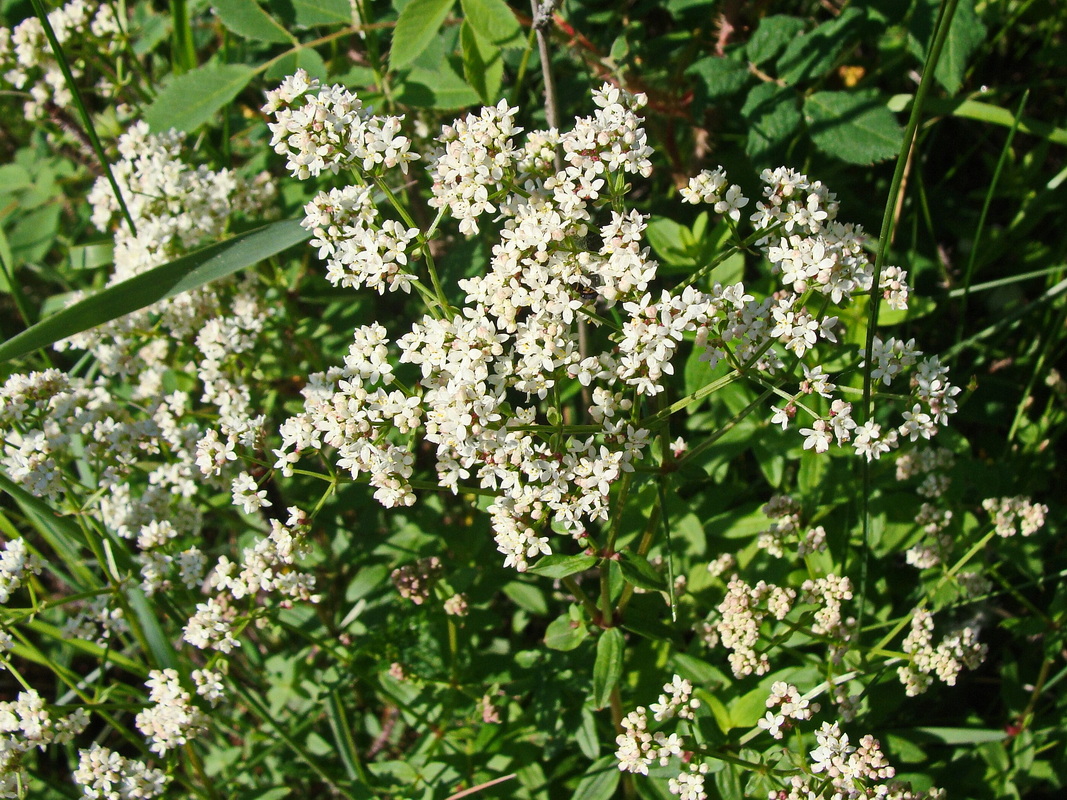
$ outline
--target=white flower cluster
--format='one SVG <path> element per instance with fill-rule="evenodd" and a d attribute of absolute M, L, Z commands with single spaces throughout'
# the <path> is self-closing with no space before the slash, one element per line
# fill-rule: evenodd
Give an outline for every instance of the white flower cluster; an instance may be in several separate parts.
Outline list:
<path fill-rule="evenodd" d="M 774 520 L 768 528 L 760 532 L 757 538 L 757 545 L 774 557 L 781 558 L 786 555 L 785 547 L 786 543 L 795 543 L 797 557 L 802 557 L 810 553 L 825 551 L 827 546 L 825 529 L 821 525 L 805 530 L 801 523 L 801 508 L 789 495 L 774 495 L 762 509 L 764 514 Z"/>
<path fill-rule="evenodd" d="M 342 288 L 358 288 L 364 286 L 380 292 L 401 290 L 409 294 L 416 277 L 408 270 L 409 252 L 419 232 L 417 228 L 406 228 L 396 220 L 380 219 L 369 188 L 365 186 L 348 186 L 320 193 L 305 206 L 305 218 L 301 224 L 313 233 L 312 245 L 318 248 L 319 254 L 327 263 L 327 279 L 333 284 Z"/>
<path fill-rule="evenodd" d="M 47 116 L 50 104 L 65 109 L 73 104 L 73 97 L 47 38 L 42 24 L 36 16 L 30 16 L 12 29 L 0 26 L 0 87 L 5 83 L 17 90 L 29 92 L 29 98 L 24 105 L 25 116 L 32 121 Z M 47 19 L 66 56 L 76 81 L 83 78 L 93 58 L 103 55 L 114 57 L 121 47 L 120 24 L 111 4 L 91 2 L 87 0 L 72 0 L 61 7 L 48 12 Z M 107 81 L 101 81 L 100 88 L 107 94 L 111 94 Z"/>
<path fill-rule="evenodd" d="M 103 232 L 115 226 L 114 269 L 108 285 L 118 283 L 173 259 L 198 246 L 222 238 L 234 213 L 268 217 L 278 191 L 266 172 L 249 181 L 232 170 L 214 170 L 185 163 L 182 153 L 185 134 L 174 131 L 152 134 L 145 123 L 139 121 L 118 139 L 119 159 L 111 167 L 137 231 L 135 236 L 124 223 L 117 200 L 105 178 L 98 179 L 89 195 L 93 223 Z M 57 344 L 57 349 L 73 348 L 91 351 L 105 375 L 137 376 L 137 397 L 148 397 L 160 391 L 164 372 L 176 363 L 175 349 L 194 340 L 200 350 L 198 372 L 205 385 L 205 400 L 226 410 L 247 405 L 247 390 L 223 370 L 224 357 L 253 349 L 264 322 L 273 314 L 247 285 L 232 298 L 225 295 L 230 287 L 242 285 L 234 278 L 172 297 Z"/>
<path fill-rule="evenodd" d="M 82 639 L 95 642 L 98 646 L 114 646 L 120 636 L 128 632 L 129 627 L 124 617 L 124 610 L 119 606 L 112 607 L 113 598 L 109 595 L 102 595 L 86 603 L 85 607 L 65 621 L 62 629 L 64 638 L 71 639 Z"/>
<path fill-rule="evenodd" d="M 714 366 L 726 358 L 734 367 L 752 361 L 757 368 L 774 376 L 788 370 L 785 361 L 768 346 L 774 341 L 800 361 L 822 341 L 837 344 L 838 317 L 811 312 L 804 304 L 811 293 L 817 293 L 836 305 L 873 290 L 873 267 L 864 250 L 865 236 L 861 227 L 837 221 L 838 202 L 823 184 L 785 167 L 763 172 L 764 194 L 750 220 L 757 229 L 782 230 L 787 236 L 768 234 L 758 244 L 785 288 L 776 295 L 758 300 L 739 283 L 728 287 L 715 286 L 709 298 L 707 325 L 698 330 L 698 342 L 709 344 L 704 357 Z M 805 376 L 797 397 L 775 411 L 771 421 L 786 428 L 797 414 L 797 398 L 814 394 L 826 399 L 829 413 L 818 413 L 806 404 L 803 409 L 815 418 L 810 427 L 801 428 L 805 448 L 825 452 L 835 440 L 840 446 L 850 442 L 856 453 L 872 460 L 898 447 L 901 439 L 930 438 L 957 408 L 953 398 L 960 390 L 946 381 L 947 371 L 934 356 L 923 360 L 912 342 L 876 339 L 872 356 L 874 378 L 887 386 L 899 375 L 910 374 L 910 399 L 900 427 L 885 430 L 873 419 L 859 425 L 852 417 L 852 405 L 833 395 L 837 388 L 819 365 L 800 364 Z M 682 195 L 690 202 L 707 202 L 736 219 L 747 200 L 737 197 L 733 186 L 723 194 L 727 179 L 721 169 L 696 176 Z M 906 272 L 898 267 L 885 267 L 878 284 L 890 308 L 906 309 L 909 289 Z"/>
<path fill-rule="evenodd" d="M 808 763 L 789 779 L 786 789 L 770 791 L 768 800 L 811 800 L 816 797 L 839 798 L 843 800 L 944 800 L 945 792 L 937 787 L 918 792 L 912 790 L 910 785 L 895 779 L 896 771 L 889 763 L 878 741 L 869 735 L 864 735 L 854 747 L 847 733 L 842 732 L 838 723 L 824 722 L 815 733 L 817 747 L 808 753 Z"/>
<path fill-rule="evenodd" d="M 934 622 L 932 613 L 922 608 L 914 610 L 909 633 L 903 643 L 903 651 L 909 655 L 909 663 L 898 668 L 898 675 L 909 697 L 924 693 L 933 682 L 932 674 L 948 685 L 954 686 L 958 675 L 964 669 L 974 669 L 983 662 L 988 649 L 986 645 L 978 642 L 978 629 L 967 626 L 953 634 L 947 635 L 935 647 L 933 643 Z"/>
<path fill-rule="evenodd" d="M 358 168 L 368 172 L 398 166 L 406 174 L 409 164 L 420 156 L 409 152 L 411 141 L 400 133 L 402 117 L 372 115 L 354 94 L 339 86 L 322 87 L 317 79 L 311 79 L 303 69 L 285 79 L 278 88 L 267 93 L 267 101 L 262 110 L 276 120 L 268 125 L 273 135 L 271 146 L 287 158 L 286 168 L 299 179 L 317 176 L 325 171 L 336 174 L 343 168 Z"/>
<path fill-rule="evenodd" d="M 515 174 L 517 154 L 511 138 L 522 131 L 513 124 L 517 109 L 508 106 L 504 99 L 495 107 L 484 107 L 479 115 L 472 114 L 443 128 L 439 141 L 442 148 L 432 156 L 431 168 L 433 197 L 429 202 L 432 207 L 445 208 L 459 223 L 461 234 L 472 235 L 479 231 L 477 218 L 485 213 L 495 211 L 492 196 L 503 191 Z"/>
<path fill-rule="evenodd" d="M 320 598 L 314 592 L 316 577 L 295 567 L 296 559 L 304 553 L 307 528 L 306 516 L 299 508 L 289 507 L 287 524 L 271 518 L 269 534 L 244 550 L 239 564 L 222 555 L 205 583 L 204 591 L 212 594 L 205 602 L 199 603 L 184 629 L 184 641 L 202 649 L 212 649 L 228 654 L 241 644 L 235 637 L 239 615 L 237 606 L 242 599 L 255 597 L 261 593 L 273 593 L 285 599 L 283 604 L 295 600 L 316 603 Z"/>
<path fill-rule="evenodd" d="M 391 574 L 391 579 L 401 596 L 416 605 L 420 605 L 431 597 L 434 584 L 443 572 L 441 561 L 435 556 L 431 556 L 393 570 Z"/>
<path fill-rule="evenodd" d="M 150 800 L 163 794 L 170 780 L 162 770 L 150 768 L 143 762 L 125 757 L 110 749 L 95 743 L 89 748 L 79 750 L 79 766 L 73 774 L 73 781 L 83 788 L 84 796 L 96 800 Z"/>
<path fill-rule="evenodd" d="M 207 730 L 208 716 L 194 705 L 190 694 L 182 687 L 176 670 L 168 668 L 163 670 L 151 670 L 146 686 L 150 691 L 149 699 L 150 705 L 136 715 L 135 724 L 138 729 L 149 741 L 151 751 L 163 756 L 170 750 L 180 747 Z"/>
<path fill-rule="evenodd" d="M 686 742 L 676 733 L 666 734 L 661 731 L 650 733 L 648 711 L 643 707 L 639 706 L 622 720 L 623 733 L 616 737 L 617 750 L 615 754 L 620 770 L 647 775 L 649 766 L 656 762 L 665 767 L 672 757 L 682 757 Z M 675 674 L 670 682 L 664 685 L 664 692 L 648 710 L 652 711 L 654 720 L 660 722 L 673 718 L 692 720 L 700 702 L 692 697 L 693 687 L 690 682 Z M 684 772 L 678 777 L 678 787 L 687 787 L 687 791 L 698 791 L 688 773 Z"/>
<path fill-rule="evenodd" d="M 766 705 L 769 710 L 757 723 L 759 727 L 767 731 L 775 739 L 783 739 L 782 730 L 792 728 L 791 720 L 809 720 L 813 714 L 819 710 L 818 704 L 812 704 L 800 695 L 795 686 L 781 681 L 777 681 L 772 685 L 771 692 L 766 701 Z"/>
<path fill-rule="evenodd" d="M 30 552 L 24 539 L 18 538 L 5 543 L 3 552 L 0 556 L 0 604 L 6 604 L 11 596 L 23 583 L 29 574 L 40 574 L 42 566 L 37 556 Z"/>
<path fill-rule="evenodd" d="M 0 702 L 0 798 L 21 798 L 28 783 L 28 776 L 22 763 L 24 755 L 35 748 L 43 750 L 49 745 L 68 743 L 85 729 L 89 721 L 88 714 L 81 707 L 68 716 L 54 716 L 45 706 L 43 698 L 34 690 L 19 692 L 16 700 Z"/>
<path fill-rule="evenodd" d="M 837 202 L 824 186 L 786 168 L 763 173 L 766 189 L 753 218 L 758 226 L 780 226 L 788 236 L 764 237 L 764 252 L 788 288 L 758 302 L 740 283 L 710 290 L 650 291 L 658 270 L 642 240 L 647 218 L 623 206 L 627 175 L 648 175 L 651 155 L 637 111 L 646 100 L 607 85 L 593 93 L 597 111 L 567 131 L 532 132 L 523 147 L 516 144 L 515 110 L 502 103 L 445 127 L 431 165 L 435 206 L 457 220 L 463 233 L 479 231 L 479 218 L 496 211 L 501 226 L 488 273 L 459 281 L 466 303 L 456 311 L 409 270 L 409 246 L 425 234 L 379 217 L 371 182 L 396 206 L 376 163 L 357 185 L 323 192 L 306 207 L 306 219 L 331 281 L 346 286 L 417 289 L 431 299 L 432 312 L 394 340 L 377 324 L 359 329 L 345 366 L 312 376 L 304 390 L 305 410 L 284 424 L 275 467 L 287 474 L 305 451 L 333 447 L 339 466 L 367 479 L 386 506 L 411 505 L 416 429 L 437 448 L 438 483 L 457 492 L 468 483 L 499 496 L 488 510 L 504 563 L 523 571 L 534 558 L 552 552 L 551 531 L 582 537 L 588 526 L 607 520 L 611 486 L 640 462 L 652 433 L 640 424 L 641 397 L 660 394 L 682 342 L 693 337 L 712 366 L 723 360 L 777 377 L 788 370 L 782 353 L 803 359 L 822 342 L 837 343 L 837 317 L 810 312 L 804 304 L 813 290 L 836 303 L 872 289 L 873 269 L 864 252 L 862 230 L 836 221 Z M 820 396 L 801 405 L 815 420 L 801 431 L 805 447 L 825 452 L 835 440 L 870 459 L 897 447 L 901 438 L 930 437 L 955 405 L 940 363 L 896 342 L 878 342 L 875 357 L 881 382 L 914 366 L 913 393 L 902 425 L 886 432 L 872 419 L 859 425 L 821 366 L 804 364 L 800 392 L 773 420 L 784 427 L 797 415 L 797 397 Z M 267 105 L 278 142 L 318 142 L 326 154 L 319 170 L 345 162 L 343 125 L 367 119 L 356 97 L 340 87 L 323 89 L 300 72 L 271 94 Z M 537 401 L 555 401 L 575 380 L 591 400 L 582 436 L 566 431 L 561 420 L 543 418 Z M 697 178 L 686 197 L 727 203 L 732 216 L 747 202 L 719 171 Z M 418 366 L 422 379 L 411 390 L 396 383 L 388 360 L 398 355 L 400 362 Z M 883 282 L 897 303 L 906 297 L 905 275 L 889 269 Z M 578 341 L 582 318 L 608 347 L 589 353 Z M 805 554 L 824 547 L 825 530 L 808 531 L 798 549 Z M 557 144 L 565 166 L 556 173 L 550 163 Z M 598 304 L 613 310 L 616 323 L 596 314 Z M 226 450 L 215 450 L 210 458 L 229 459 Z M 828 412 L 812 409 L 825 399 Z"/>
<path fill-rule="evenodd" d="M 720 618 L 714 626 L 723 646 L 732 651 L 728 658 L 735 677 L 742 677 L 753 674 L 762 675 L 769 671 L 770 663 L 766 654 L 757 652 L 761 624 L 769 617 L 781 621 L 788 615 L 796 598 L 796 591 L 787 587 L 779 587 L 761 580 L 755 586 L 750 586 L 736 576 L 728 583 L 726 596 L 717 608 Z"/>
<path fill-rule="evenodd" d="M 716 213 L 730 218 L 737 223 L 740 219 L 741 213 L 740 209 L 748 205 L 749 199 L 743 195 L 741 187 L 735 184 L 729 186 L 725 171 L 720 167 L 713 171 L 704 170 L 690 179 L 688 185 L 680 190 L 680 194 L 686 202 L 694 204 L 702 203 L 712 205 Z"/>
<path fill-rule="evenodd" d="M 988 498 L 982 501 L 982 506 L 992 516 L 996 534 L 1006 538 L 1020 533 L 1023 537 L 1032 535 L 1044 525 L 1048 509 L 1047 505 L 1033 502 L 1030 498 L 1022 496 L 1014 497 Z"/>
<path fill-rule="evenodd" d="M 377 325 L 359 329 L 345 368 L 312 377 L 305 391 L 305 412 L 283 424 L 277 468 L 290 469 L 301 451 L 329 446 L 338 450 L 339 464 L 356 475 L 367 474 L 379 500 L 389 506 L 413 503 L 411 437 L 416 428 L 425 424 L 425 439 L 437 445 L 439 483 L 455 490 L 468 478 L 500 496 L 489 509 L 504 562 L 522 571 L 535 556 L 552 552 L 544 533 L 550 526 L 579 536 L 589 522 L 607 520 L 609 489 L 643 453 L 649 433 L 627 420 L 633 404 L 623 390 L 628 386 L 648 395 L 660 391 L 659 378 L 671 371 L 669 360 L 686 331 L 693 331 L 701 318 L 696 295 L 653 300 L 646 290 L 656 271 L 640 241 L 645 221 L 639 214 L 614 212 L 600 231 L 603 244 L 592 252 L 581 247 L 595 206 L 614 174 L 648 174 L 650 152 L 634 110 L 643 102 L 607 85 L 593 96 L 599 110 L 567 133 L 531 135 L 532 151 L 511 144 L 513 110 L 502 105 L 447 127 L 434 163 L 435 202 L 458 218 L 465 230 L 473 230 L 474 218 L 490 210 L 489 189 L 499 181 L 504 228 L 488 274 L 461 282 L 469 304 L 451 318 L 426 317 L 398 340 L 401 361 L 417 365 L 423 374 L 416 394 L 375 385 L 392 383 L 385 329 Z M 545 437 L 539 433 L 538 408 L 513 404 L 512 391 L 544 399 L 569 378 L 592 388 L 590 416 L 599 425 L 594 435 Z M 373 213 L 367 194 L 353 187 L 320 196 L 309 209 L 309 226 L 315 231 L 320 252 L 335 260 L 343 253 L 342 238 Z M 590 291 L 612 305 L 621 300 L 629 317 L 618 336 L 617 353 L 580 357 L 576 321 Z M 566 167 L 556 175 L 545 169 L 545 143 L 558 140 L 565 155 Z"/>

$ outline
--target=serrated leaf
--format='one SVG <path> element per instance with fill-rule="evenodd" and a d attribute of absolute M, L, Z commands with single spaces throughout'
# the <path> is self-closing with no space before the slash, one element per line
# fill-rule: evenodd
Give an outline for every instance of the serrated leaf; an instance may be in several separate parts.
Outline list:
<path fill-rule="evenodd" d="M 418 67 L 411 69 L 402 80 L 397 99 L 403 105 L 432 108 L 443 110 L 453 110 L 478 104 L 480 100 L 478 93 L 454 70 L 448 66 L 443 66 L 436 71 Z"/>
<path fill-rule="evenodd" d="M 560 579 L 589 569 L 597 562 L 596 556 L 583 554 L 573 555 L 552 554 L 541 558 L 527 570 L 528 573 L 556 579 Z"/>
<path fill-rule="evenodd" d="M 935 67 L 934 76 L 949 93 L 954 94 L 961 88 L 965 72 L 970 58 L 981 45 L 985 39 L 987 31 L 974 9 L 973 0 L 959 0 L 939 61 Z"/>
<path fill-rule="evenodd" d="M 573 800 L 609 800 L 614 797 L 622 773 L 618 768 L 618 763 L 613 755 L 603 757 L 592 764 L 580 780 L 573 795 Z"/>
<path fill-rule="evenodd" d="M 474 28 L 465 21 L 462 26 L 460 36 L 464 74 L 467 81 L 479 94 L 483 103 L 490 105 L 494 104 L 499 93 L 503 77 L 503 62 L 499 48 L 480 36 Z"/>
<path fill-rule="evenodd" d="M 622 672 L 625 643 L 624 636 L 620 628 L 615 627 L 604 630 L 597 642 L 593 676 L 592 704 L 598 711 L 609 704 L 612 691 L 617 685 Z"/>
<path fill-rule="evenodd" d="M 757 66 L 768 61 L 777 55 L 805 29 L 805 23 L 801 18 L 787 15 L 771 15 L 760 21 L 759 25 L 746 45 L 746 53 L 748 60 Z"/>
<path fill-rule="evenodd" d="M 102 290 L 39 322 L 0 345 L 0 361 L 9 360 L 96 326 L 238 271 L 310 238 L 310 233 L 301 227 L 300 220 L 292 219 L 272 223 L 217 244 L 206 247 Z"/>
<path fill-rule="evenodd" d="M 477 32 L 482 38 L 499 47 L 522 47 L 525 43 L 525 38 L 522 33 L 522 29 L 513 11 L 504 0 L 461 0 L 461 5 L 465 19 Z"/>
<path fill-rule="evenodd" d="M 390 69 L 394 70 L 407 65 L 414 61 L 423 50 L 430 43 L 454 5 L 454 0 L 411 0 L 400 13 L 393 36 L 389 59 Z"/>
<path fill-rule="evenodd" d="M 235 64 L 207 64 L 177 77 L 167 84 L 145 112 L 144 117 L 153 131 L 163 132 L 173 128 L 182 131 L 192 131 L 208 121 L 222 107 L 234 99 L 256 74 L 256 70 L 250 66 Z"/>
<path fill-rule="evenodd" d="M 806 34 L 793 38 L 777 62 L 777 71 L 780 78 L 791 85 L 817 78 L 831 69 L 842 52 L 860 37 L 866 21 L 866 13 L 854 7 L 848 7 L 836 18 L 820 25 Z"/>
<path fill-rule="evenodd" d="M 804 104 L 804 114 L 812 141 L 822 152 L 847 162 L 857 164 L 869 164 L 890 158 L 899 153 L 903 140 L 903 130 L 887 107 L 885 98 L 872 91 L 866 92 L 819 92 L 808 97 Z"/>
<path fill-rule="evenodd" d="M 571 618 L 570 614 L 563 614 L 548 625 L 545 634 L 545 644 L 548 648 L 561 651 L 569 651 L 578 647 L 589 635 L 584 624 Z"/>
<path fill-rule="evenodd" d="M 780 87 L 772 83 L 764 83 L 756 86 L 749 92 L 742 110 L 742 115 L 748 124 L 748 135 L 745 152 L 757 163 L 768 156 L 771 149 L 790 135 L 800 123 L 801 114 L 796 105 L 796 92 L 789 87 Z"/>
<path fill-rule="evenodd" d="M 328 75 L 328 69 L 322 57 L 313 48 L 298 48 L 290 51 L 274 62 L 265 74 L 265 78 L 271 81 L 279 81 L 301 69 L 305 69 L 311 78 L 326 79 Z"/>
<path fill-rule="evenodd" d="M 745 63 L 728 58 L 711 56 L 695 62 L 686 70 L 686 74 L 696 77 L 704 98 L 717 98 L 732 94 L 740 90 L 752 77 Z"/>
<path fill-rule="evenodd" d="M 667 591 L 667 586 L 665 580 L 649 563 L 644 557 L 630 551 L 621 551 L 619 565 L 624 578 L 636 587 L 651 591 Z"/>
<path fill-rule="evenodd" d="M 292 35 L 254 0 L 213 0 L 212 4 L 217 16 L 227 29 L 247 39 L 285 44 L 297 41 Z"/>
<path fill-rule="evenodd" d="M 296 25 L 307 27 L 317 25 L 326 25 L 342 23 L 353 24 L 352 6 L 348 0 L 291 0 L 291 5 L 293 20 Z"/>

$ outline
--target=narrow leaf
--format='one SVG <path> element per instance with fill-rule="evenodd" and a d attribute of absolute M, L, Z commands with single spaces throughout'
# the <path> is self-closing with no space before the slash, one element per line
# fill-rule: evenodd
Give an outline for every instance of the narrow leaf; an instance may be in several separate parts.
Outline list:
<path fill-rule="evenodd" d="M 593 763 L 579 782 L 573 794 L 573 800 L 609 800 L 614 797 L 622 774 L 618 767 L 617 759 L 613 755 L 604 757 Z"/>
<path fill-rule="evenodd" d="M 522 47 L 526 42 L 514 13 L 504 0 L 461 0 L 461 5 L 465 19 L 477 32 L 482 38 L 499 47 Z"/>
<path fill-rule="evenodd" d="M 974 0 L 959 0 L 942 54 L 935 67 L 934 76 L 949 93 L 954 94 L 960 90 L 969 60 L 985 39 L 987 31 L 974 9 Z"/>
<path fill-rule="evenodd" d="M 213 0 L 213 6 L 216 14 L 227 29 L 247 39 L 286 44 L 297 41 L 281 24 L 271 16 L 254 0 Z"/>
<path fill-rule="evenodd" d="M 47 503 L 31 494 L 13 481 L 4 473 L 0 471 L 0 490 L 12 497 L 35 529 L 61 560 L 71 575 L 71 587 L 78 591 L 84 591 L 99 588 L 100 581 L 85 564 L 82 555 L 84 534 L 74 521 L 55 512 Z"/>
<path fill-rule="evenodd" d="M 0 345 L 0 362 L 14 358 L 145 307 L 165 298 L 185 292 L 259 262 L 309 238 L 311 234 L 300 227 L 300 220 L 292 219 L 273 223 L 199 250 L 102 290 L 43 320 Z"/>
<path fill-rule="evenodd" d="M 604 631 L 597 642 L 595 664 L 594 662 L 592 703 L 597 710 L 609 705 L 612 692 L 617 685 L 622 672 L 625 641 L 622 631 L 617 626 Z"/>
<path fill-rule="evenodd" d="M 257 72 L 253 67 L 237 64 L 207 64 L 174 79 L 165 86 L 145 112 L 145 119 L 153 131 L 162 132 L 173 128 L 183 131 L 192 131 L 211 119 L 216 112 L 235 97 L 250 81 Z"/>
<path fill-rule="evenodd" d="M 530 573 L 555 579 L 559 579 L 591 568 L 596 562 L 596 557 L 591 555 L 563 555 L 553 554 L 542 558 L 527 570 Z"/>
<path fill-rule="evenodd" d="M 394 33 L 389 58 L 390 68 L 394 70 L 409 64 L 425 49 L 441 26 L 454 4 L 454 0 L 411 0 L 400 13 Z"/>

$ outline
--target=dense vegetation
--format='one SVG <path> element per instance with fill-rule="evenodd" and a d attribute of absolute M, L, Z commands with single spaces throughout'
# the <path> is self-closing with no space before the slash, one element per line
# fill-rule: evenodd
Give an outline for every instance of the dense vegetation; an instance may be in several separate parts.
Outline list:
<path fill-rule="evenodd" d="M 362 798 L 952 798 L 1059 797 L 1066 782 L 1067 556 L 1059 542 L 1067 381 L 1058 370 L 1066 344 L 1067 19 L 1052 0 L 547 2 L 491 0 L 172 0 L 168 3 L 0 1 L 0 356 L 6 368 L 0 395 L 0 796 L 268 800 L 311 795 Z"/>

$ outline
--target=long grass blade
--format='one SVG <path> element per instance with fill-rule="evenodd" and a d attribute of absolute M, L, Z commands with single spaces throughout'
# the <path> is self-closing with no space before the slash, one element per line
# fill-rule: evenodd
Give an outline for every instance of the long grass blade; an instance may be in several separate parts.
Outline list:
<path fill-rule="evenodd" d="M 311 233 L 301 228 L 299 219 L 291 219 L 272 223 L 223 242 L 206 247 L 102 290 L 43 320 L 0 345 L 0 362 L 14 358 L 153 304 L 221 278 L 259 262 L 309 238 Z"/>

